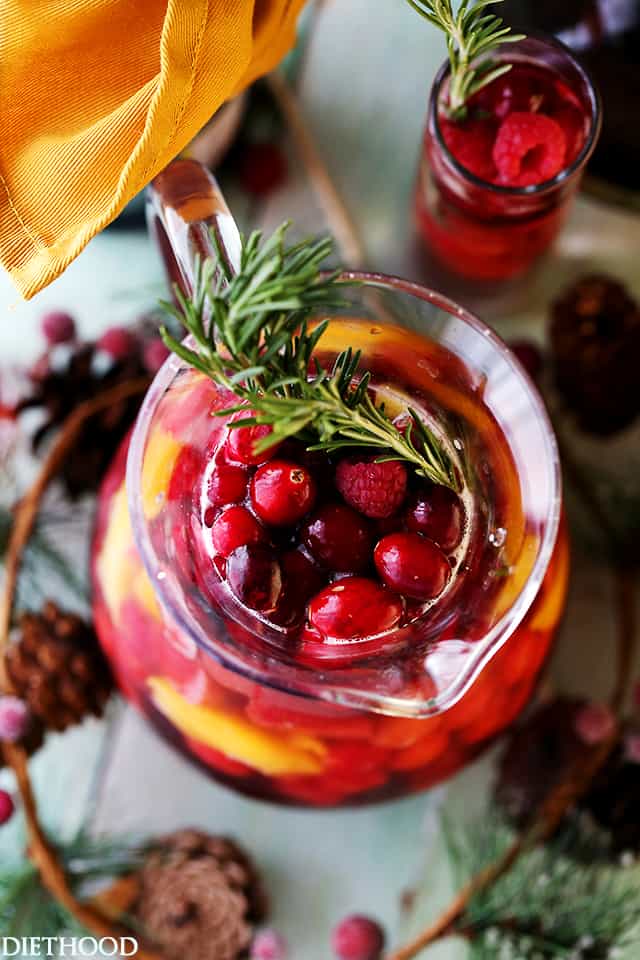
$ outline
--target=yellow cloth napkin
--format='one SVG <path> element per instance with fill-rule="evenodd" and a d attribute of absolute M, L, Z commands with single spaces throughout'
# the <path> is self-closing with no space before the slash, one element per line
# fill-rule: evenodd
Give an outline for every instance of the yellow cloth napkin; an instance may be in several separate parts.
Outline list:
<path fill-rule="evenodd" d="M 305 0 L 3 0 L 0 33 L 0 258 L 24 297 L 29 298 L 61 273 L 96 233 L 109 223 L 130 199 L 190 141 L 222 103 L 276 64 L 293 43 L 296 17 Z"/>

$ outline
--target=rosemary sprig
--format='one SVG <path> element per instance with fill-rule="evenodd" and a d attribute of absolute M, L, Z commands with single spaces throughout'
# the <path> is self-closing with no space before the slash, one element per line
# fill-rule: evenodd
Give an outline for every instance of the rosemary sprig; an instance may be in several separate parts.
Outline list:
<path fill-rule="evenodd" d="M 287 222 L 263 243 L 260 232 L 253 232 L 243 245 L 239 272 L 232 273 L 220 248 L 215 257 L 198 263 L 191 298 L 176 290 L 177 305 L 162 304 L 192 336 L 180 344 L 164 327 L 161 331 L 165 344 L 183 360 L 238 397 L 238 404 L 218 413 L 223 416 L 245 410 L 248 416 L 233 421 L 233 427 L 264 423 L 272 426 L 271 434 L 259 442 L 257 449 L 262 450 L 289 437 L 298 436 L 313 450 L 333 451 L 347 447 L 373 448 L 380 451 L 379 460 L 405 460 L 419 474 L 437 484 L 457 489 L 458 481 L 452 462 L 438 439 L 412 409 L 407 429 L 401 433 L 385 413 L 384 405 L 376 405 L 370 389 L 371 374 L 361 368 L 361 353 L 350 348 L 339 354 L 330 370 L 321 367 L 314 353 L 329 321 L 310 322 L 310 318 L 346 306 L 341 289 L 345 284 L 338 272 L 323 273 L 320 266 L 333 249 L 331 239 L 305 240 L 287 248 L 284 244 Z"/>
<path fill-rule="evenodd" d="M 488 7 L 503 0 L 462 0 L 456 14 L 453 0 L 407 0 L 411 7 L 427 20 L 445 33 L 451 69 L 450 74 L 448 111 L 453 118 L 460 119 L 464 117 L 468 100 L 482 88 L 509 71 L 512 65 L 507 63 L 498 65 L 487 55 L 503 43 L 514 42 L 524 39 L 523 34 L 513 34 L 501 18 L 487 11 Z"/>

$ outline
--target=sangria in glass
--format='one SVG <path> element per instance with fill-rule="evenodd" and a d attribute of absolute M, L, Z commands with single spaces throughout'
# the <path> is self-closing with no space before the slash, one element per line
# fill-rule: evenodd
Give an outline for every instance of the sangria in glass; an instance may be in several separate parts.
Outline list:
<path fill-rule="evenodd" d="M 312 451 L 297 437 L 258 453 L 250 426 L 231 427 L 234 414 L 216 416 L 231 400 L 226 390 L 173 355 L 151 385 L 131 437 L 115 461 L 101 491 L 93 555 L 94 611 L 99 636 L 124 692 L 164 737 L 214 778 L 245 794 L 284 804 L 327 806 L 370 803 L 431 787 L 466 764 L 517 716 L 529 699 L 546 658 L 564 605 L 568 570 L 567 541 L 561 521 L 560 472 L 556 444 L 542 401 L 515 357 L 489 328 L 447 299 L 416 284 L 375 274 L 346 274 L 348 304 L 334 313 L 316 348 L 317 363 L 328 368 L 346 346 L 362 352 L 362 365 L 371 372 L 370 392 L 400 430 L 406 430 L 410 409 L 440 441 L 456 481 L 450 486 L 433 484 L 396 460 L 382 464 L 362 450 Z M 183 160 L 168 169 L 154 185 L 154 228 L 160 231 L 172 275 L 188 287 L 193 249 L 210 253 L 210 227 L 229 242 L 229 220 L 209 174 L 195 164 Z"/>

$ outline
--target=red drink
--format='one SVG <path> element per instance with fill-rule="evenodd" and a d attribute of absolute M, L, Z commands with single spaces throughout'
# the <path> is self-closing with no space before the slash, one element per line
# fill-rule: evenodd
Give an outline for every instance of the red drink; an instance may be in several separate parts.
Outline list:
<path fill-rule="evenodd" d="M 377 397 L 402 426 L 410 404 L 441 438 L 456 465 L 461 490 L 456 494 L 387 463 L 383 497 L 371 478 L 364 480 L 358 456 L 308 454 L 302 442 L 289 442 L 269 456 L 255 457 L 245 431 L 214 415 L 230 398 L 200 373 L 166 364 L 147 398 L 131 444 L 126 495 L 124 448 L 102 490 L 94 551 L 95 622 L 124 691 L 166 738 L 219 780 L 243 792 L 282 803 L 325 806 L 371 802 L 409 793 L 440 781 L 471 760 L 526 705 L 549 649 L 564 603 L 568 564 L 567 542 L 559 524 L 559 474 L 555 446 L 541 402 L 515 360 L 489 330 L 441 297 L 402 281 L 370 276 L 354 304 L 355 317 L 335 317 L 319 343 L 317 358 L 326 365 L 348 344 L 361 351 Z M 424 336 L 389 321 L 419 324 Z"/>
<path fill-rule="evenodd" d="M 595 145 L 600 126 L 599 100 L 589 77 L 567 49 L 555 41 L 530 38 L 504 46 L 498 58 L 514 64 L 510 71 L 478 92 L 467 104 L 467 114 L 463 120 L 450 118 L 446 113 L 448 65 L 442 67 L 433 85 L 416 195 L 416 212 L 419 231 L 429 249 L 450 271 L 479 281 L 502 280 L 523 272 L 549 247 L 562 226 L 585 165 Z"/>

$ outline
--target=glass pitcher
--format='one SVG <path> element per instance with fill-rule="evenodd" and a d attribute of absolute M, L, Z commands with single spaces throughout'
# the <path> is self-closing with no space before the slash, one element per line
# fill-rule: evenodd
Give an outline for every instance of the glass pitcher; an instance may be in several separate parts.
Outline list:
<path fill-rule="evenodd" d="M 124 693 L 165 739 L 217 780 L 245 794 L 283 804 L 326 806 L 365 804 L 431 787 L 471 761 L 526 706 L 549 651 L 565 602 L 569 551 L 561 517 L 561 483 L 557 447 L 542 401 L 515 357 L 486 325 L 439 294 L 399 278 L 358 273 L 346 307 L 332 319 L 316 350 L 321 364 L 328 364 L 348 345 L 361 350 L 376 393 L 400 422 L 410 404 L 438 423 L 464 484 L 447 529 L 432 534 L 448 564 L 445 589 L 435 603 L 403 599 L 375 584 L 385 604 L 364 606 L 368 629 L 324 638 L 310 624 L 311 594 L 327 589 L 337 594 L 358 582 L 374 583 L 375 569 L 367 554 L 356 578 L 338 569 L 355 548 L 344 523 L 338 524 L 336 561 L 323 565 L 307 547 L 317 512 L 348 516 L 331 476 L 316 476 L 316 500 L 303 525 L 269 532 L 278 570 L 276 613 L 243 602 L 229 591 L 224 568 L 210 550 L 212 505 L 206 503 L 217 455 L 231 432 L 227 418 L 214 415 L 226 403 L 215 383 L 171 356 L 149 389 L 131 436 L 114 461 L 100 494 L 92 563 L 95 625 Z M 150 222 L 172 279 L 189 291 L 195 254 L 211 254 L 213 230 L 232 264 L 237 258 L 238 233 L 210 173 L 191 160 L 175 161 L 150 187 Z M 385 537 L 422 523 L 420 492 L 412 491 L 395 515 L 383 519 L 359 518 L 370 550 Z M 298 444 L 296 455 L 313 471 L 317 465 Z"/>

